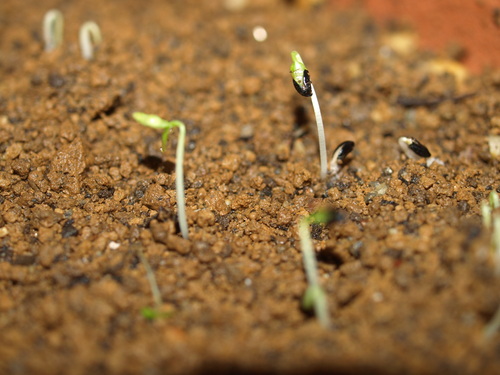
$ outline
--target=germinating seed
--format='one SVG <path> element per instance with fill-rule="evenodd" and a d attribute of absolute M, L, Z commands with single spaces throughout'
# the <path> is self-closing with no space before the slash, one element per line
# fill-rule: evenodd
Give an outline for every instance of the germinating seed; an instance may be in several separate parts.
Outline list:
<path fill-rule="evenodd" d="M 427 158 L 431 157 L 429 150 L 421 143 L 416 139 L 412 137 L 400 137 L 398 141 L 399 144 L 402 149 L 409 158 L 414 159 L 423 158 Z"/>
<path fill-rule="evenodd" d="M 339 165 L 345 158 L 353 149 L 355 145 L 356 144 L 352 141 L 345 141 L 338 145 L 333 154 L 329 167 L 329 171 L 334 174 L 338 172 L 339 168 Z"/>

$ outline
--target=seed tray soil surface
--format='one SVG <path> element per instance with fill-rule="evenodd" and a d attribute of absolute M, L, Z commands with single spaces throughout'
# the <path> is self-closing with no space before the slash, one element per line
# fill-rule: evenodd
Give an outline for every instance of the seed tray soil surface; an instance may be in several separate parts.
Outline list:
<path fill-rule="evenodd" d="M 500 334 L 485 341 L 482 331 L 500 305 L 500 283 L 490 251 L 490 233 L 482 226 L 480 206 L 492 190 L 499 190 L 498 161 L 490 154 L 486 136 L 500 133 L 500 74 L 493 72 L 468 78 L 460 67 L 413 49 L 411 35 L 377 27 L 363 14 L 335 13 L 327 3 L 305 9 L 283 1 L 255 1 L 239 12 L 226 9 L 222 1 L 69 1 L 9 2 L 0 3 L 0 366 L 1 374 L 143 374 L 217 372 L 222 373 L 280 373 L 493 374 L 500 366 Z M 344 219 L 328 226 L 311 226 L 321 278 L 331 308 L 332 330 L 322 329 L 314 317 L 300 308 L 306 285 L 297 230 L 298 219 L 327 205 L 341 211 Z M 338 175 L 320 181 L 317 136 L 310 100 L 295 93 L 289 71 L 291 50 L 299 50 L 310 72 L 323 113 L 329 154 L 342 140 L 356 141 L 355 149 Z M 189 241 L 182 238 L 177 227 L 174 166 L 177 131 L 171 133 L 168 150 L 161 154 L 159 131 L 139 126 L 130 115 L 137 110 L 184 121 L 187 126 L 185 173 Z M 43 53 L 40 28 L 44 12 L 57 6 L 65 16 L 64 46 L 51 53 Z M 101 26 L 104 40 L 92 62 L 82 60 L 77 44 L 78 26 L 91 19 Z M 158 282 L 166 316 L 147 321 L 140 310 L 154 304 L 140 252 L 150 263 Z M 443 164 L 408 159 L 397 146 L 399 136 L 417 137 Z M 262 44 L 253 39 L 252 29 L 261 24 L 269 34 Z"/>

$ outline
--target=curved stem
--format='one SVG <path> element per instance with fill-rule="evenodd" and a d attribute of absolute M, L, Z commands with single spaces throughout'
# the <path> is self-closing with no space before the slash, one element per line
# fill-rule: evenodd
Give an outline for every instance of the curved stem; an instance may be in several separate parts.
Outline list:
<path fill-rule="evenodd" d="M 80 29 L 79 34 L 79 39 L 82 55 L 85 60 L 92 60 L 94 57 L 94 52 L 95 46 L 101 43 L 102 38 L 99 26 L 93 21 L 88 21 L 83 24 Z"/>
<path fill-rule="evenodd" d="M 318 132 L 319 147 L 320 157 L 320 175 L 321 179 L 325 179 L 327 175 L 327 157 L 325 136 L 323 122 L 322 118 L 319 104 L 315 90 L 313 85 L 311 84 L 312 95 L 311 98 L 316 120 Z"/>
<path fill-rule="evenodd" d="M 178 217 L 180 229 L 182 234 L 183 238 L 188 239 L 188 227 L 187 222 L 185 205 L 184 182 L 183 165 L 184 153 L 184 149 L 186 130 L 184 124 L 178 121 L 179 124 L 175 124 L 179 127 L 179 135 L 176 153 L 176 165 L 175 169 L 176 173 L 176 191 L 177 199 Z"/>
<path fill-rule="evenodd" d="M 45 51 L 50 51 L 62 44 L 64 23 L 62 13 L 56 9 L 52 9 L 45 14 L 43 22 L 43 35 L 45 43 Z"/>

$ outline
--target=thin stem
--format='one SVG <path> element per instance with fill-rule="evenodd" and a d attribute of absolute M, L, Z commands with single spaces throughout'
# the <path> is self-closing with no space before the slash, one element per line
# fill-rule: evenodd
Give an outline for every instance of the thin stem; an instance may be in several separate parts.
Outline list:
<path fill-rule="evenodd" d="M 311 82 L 311 86 L 312 94 L 311 99 L 315 115 L 318 131 L 319 148 L 320 156 L 320 175 L 321 179 L 325 179 L 327 175 L 327 156 L 325 136 L 323 122 L 319 104 L 316 93 L 314 87 Z"/>
<path fill-rule="evenodd" d="M 183 238 L 187 239 L 189 238 L 185 204 L 184 183 L 183 165 L 184 155 L 184 148 L 186 132 L 185 126 L 182 122 L 178 121 L 172 121 L 179 129 L 179 135 L 176 153 L 176 192 L 177 196 L 178 216 L 179 224 L 181 232 Z"/>
<path fill-rule="evenodd" d="M 325 294 L 319 283 L 319 280 L 317 272 L 317 264 L 309 228 L 310 223 L 309 218 L 305 217 L 300 220 L 299 225 L 299 234 L 303 258 L 304 266 L 308 283 L 308 292 L 310 292 L 316 316 L 323 327 L 327 329 L 330 328 L 331 324 L 329 312 Z"/>
<path fill-rule="evenodd" d="M 52 9 L 47 12 L 44 17 L 43 24 L 43 34 L 45 45 L 45 51 L 47 52 L 51 51 L 57 47 L 62 44 L 64 23 L 62 12 L 56 9 Z"/>
<path fill-rule="evenodd" d="M 83 24 L 80 29 L 79 34 L 79 39 L 82 55 L 85 60 L 92 60 L 94 57 L 94 52 L 95 46 L 101 43 L 102 37 L 99 26 L 93 21 L 88 21 Z"/>
<path fill-rule="evenodd" d="M 146 276 L 151 290 L 154 303 L 156 308 L 159 309 L 162 305 L 162 300 L 160 291 L 153 271 L 142 250 L 139 250 L 138 253 L 139 258 L 143 265 L 146 271 Z"/>
<path fill-rule="evenodd" d="M 483 332 L 484 336 L 485 339 L 489 339 L 493 337 L 500 327 L 500 306 L 491 320 L 485 327 Z"/>

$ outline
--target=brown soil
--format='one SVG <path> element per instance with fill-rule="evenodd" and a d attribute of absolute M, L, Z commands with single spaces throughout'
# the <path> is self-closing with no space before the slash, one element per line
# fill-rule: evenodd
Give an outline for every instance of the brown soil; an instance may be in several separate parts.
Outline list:
<path fill-rule="evenodd" d="M 438 72 L 433 56 L 410 50 L 398 55 L 387 42 L 389 34 L 359 14 L 335 13 L 325 4 L 306 9 L 283 1 L 255 1 L 240 11 L 228 11 L 221 1 L 134 1 L 26 2 L 7 0 L 0 3 L 0 209 L 0 373 L 5 374 L 144 374 L 209 372 L 244 373 L 267 372 L 300 373 L 315 372 L 407 374 L 495 374 L 500 365 L 500 335 L 484 341 L 483 329 L 500 305 L 500 279 L 496 277 L 489 249 L 490 235 L 481 225 L 480 204 L 492 190 L 500 190 L 499 162 L 490 156 L 486 136 L 500 133 L 500 73 L 469 77 Z M 312 315 L 303 312 L 299 304 L 306 287 L 296 221 L 325 204 L 344 212 L 344 220 L 327 227 L 312 226 L 321 277 L 332 311 L 333 329 L 323 330 Z M 309 69 L 323 110 L 329 153 L 343 140 L 356 141 L 354 152 L 339 176 L 320 181 L 317 141 L 311 102 L 295 93 L 288 71 L 292 49 L 299 50 Z M 160 152 L 160 132 L 139 126 L 130 116 L 137 110 L 185 121 L 188 133 L 185 173 L 190 240 L 184 240 L 177 230 L 174 174 L 176 130 L 164 155 Z M 43 53 L 40 28 L 43 13 L 56 6 L 65 14 L 65 44 L 56 52 Z M 94 62 L 83 61 L 77 46 L 78 26 L 92 18 L 102 27 L 104 39 Z M 145 270 L 137 255 L 143 251 L 157 277 L 167 316 L 148 321 L 140 310 L 153 304 Z M 445 163 L 426 167 L 423 160 L 407 160 L 396 143 L 399 136 L 415 136 Z M 251 35 L 256 25 L 266 27 L 269 37 L 260 44 Z"/>
<path fill-rule="evenodd" d="M 478 72 L 485 68 L 500 67 L 500 49 L 496 48 L 500 42 L 500 2 L 496 0 L 473 0 L 467 1 L 445 0 L 349 0 L 332 0 L 332 4 L 343 7 L 356 5 L 368 12 L 379 21 L 400 24 L 410 24 L 418 31 L 419 43 L 421 47 L 430 49 L 438 53 L 446 52 L 459 58 L 473 71 Z"/>

